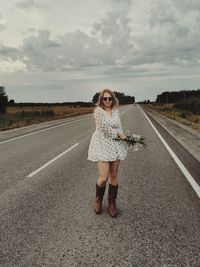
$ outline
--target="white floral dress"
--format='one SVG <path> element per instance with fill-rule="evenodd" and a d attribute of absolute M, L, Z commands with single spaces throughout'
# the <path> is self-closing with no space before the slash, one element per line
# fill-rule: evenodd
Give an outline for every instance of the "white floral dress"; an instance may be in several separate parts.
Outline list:
<path fill-rule="evenodd" d="M 108 162 L 118 160 L 124 160 L 127 155 L 127 149 L 123 143 L 123 141 L 114 140 L 117 136 L 117 132 L 123 133 L 120 117 L 118 109 L 112 109 L 112 116 L 109 116 L 105 110 L 100 107 L 96 107 L 94 113 L 95 120 L 96 124 L 96 129 L 91 138 L 88 151 L 88 156 L 87 160 L 95 162 L 98 161 L 104 161 Z"/>

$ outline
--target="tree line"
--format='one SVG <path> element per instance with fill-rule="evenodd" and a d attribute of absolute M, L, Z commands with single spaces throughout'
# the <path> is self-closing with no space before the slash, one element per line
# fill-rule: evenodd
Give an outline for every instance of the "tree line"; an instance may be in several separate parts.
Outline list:
<path fill-rule="evenodd" d="M 59 102 L 53 103 L 34 103 L 30 102 L 26 103 L 27 102 L 14 103 L 16 102 L 12 99 L 8 100 L 8 97 L 5 91 L 5 90 L 4 86 L 0 86 L 0 113 L 6 113 L 6 107 L 13 106 L 22 107 L 20 108 L 27 106 L 44 106 L 51 107 L 52 105 L 57 106 L 67 106 L 65 105 L 72 107 L 90 107 L 95 106 L 96 102 L 98 101 L 99 93 L 96 93 L 93 97 L 91 102 L 78 101 L 74 102 L 67 102 L 57 103 Z M 119 104 L 131 104 L 135 102 L 135 97 L 126 95 L 123 93 L 119 92 L 115 92 L 115 94 L 119 101 Z"/>
<path fill-rule="evenodd" d="M 190 90 L 172 91 L 167 91 L 160 93 L 162 94 L 157 95 L 156 101 L 154 102 L 159 103 L 176 103 L 180 101 L 184 101 L 189 98 L 193 97 L 197 98 L 200 97 L 200 89 L 196 89 L 198 90 Z"/>
<path fill-rule="evenodd" d="M 120 92 L 114 91 L 115 96 L 116 96 L 119 101 L 119 104 L 131 104 L 135 103 L 135 97 L 133 96 L 125 95 L 125 94 Z M 93 97 L 92 101 L 94 104 L 97 103 L 99 95 L 99 93 L 96 93 Z"/>

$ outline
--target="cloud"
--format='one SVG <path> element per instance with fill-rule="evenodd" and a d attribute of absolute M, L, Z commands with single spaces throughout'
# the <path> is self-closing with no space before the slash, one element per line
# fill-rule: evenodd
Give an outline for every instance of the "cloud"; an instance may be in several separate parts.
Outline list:
<path fill-rule="evenodd" d="M 73 32 L 69 32 L 57 38 L 57 40 L 50 40 L 50 32 L 47 30 L 39 30 L 37 36 L 31 36 L 23 41 L 23 45 L 21 47 L 21 54 L 24 54 L 23 62 L 27 65 L 28 70 L 41 70 L 45 71 L 56 70 L 64 71 L 69 70 L 78 70 L 90 68 L 97 68 L 105 66 L 113 66 L 123 64 L 127 59 L 127 55 L 129 55 L 129 51 L 133 49 L 133 45 L 131 43 L 131 28 L 129 25 L 129 19 L 127 16 L 128 3 L 129 5 L 131 1 L 120 2 L 113 12 L 108 12 L 104 18 L 98 22 L 94 23 L 91 32 L 91 36 L 79 30 Z"/>
<path fill-rule="evenodd" d="M 26 9 L 28 9 L 34 7 L 38 7 L 42 6 L 42 5 L 35 2 L 35 0 L 20 0 L 16 2 L 15 6 L 19 8 Z"/>
<path fill-rule="evenodd" d="M 48 71 L 57 70 L 55 69 L 59 68 L 59 63 L 58 52 L 61 46 L 58 42 L 49 39 L 51 33 L 47 30 L 39 30 L 38 35 L 36 36 L 31 36 L 26 39 L 24 39 L 23 44 L 20 49 L 21 53 L 21 58 L 22 62 L 26 64 L 28 70 L 31 71 L 41 70 Z"/>
<path fill-rule="evenodd" d="M 148 63 L 159 62 L 167 65 L 170 64 L 180 65 L 182 61 L 187 61 L 189 65 L 189 63 L 197 64 L 197 59 L 200 57 L 199 48 L 198 48 L 200 44 L 198 39 L 195 37 L 199 35 L 200 21 L 191 14 L 186 12 L 183 16 L 183 10 L 174 5 L 172 0 L 167 0 L 163 2 L 158 1 L 150 2 L 155 4 L 151 5 L 149 9 L 149 31 L 137 38 L 137 43 L 141 49 L 138 49 L 138 55 L 135 62 L 141 63 Z M 131 62 L 134 62 L 134 58 L 131 58 Z"/>
<path fill-rule="evenodd" d="M 0 58 L 1 58 L 8 61 L 13 60 L 11 61 L 16 61 L 19 57 L 20 53 L 19 49 L 14 48 L 10 47 L 6 47 L 2 45 L 0 45 Z"/>
<path fill-rule="evenodd" d="M 28 29 L 27 27 L 27 32 L 29 33 L 33 33 L 37 32 L 37 29 L 33 27 L 29 27 Z"/>
<path fill-rule="evenodd" d="M 151 7 L 149 17 L 149 24 L 151 28 L 159 25 L 161 27 L 169 27 L 173 26 L 177 23 L 177 19 L 175 10 L 172 5 L 170 5 L 169 1 L 161 2 L 157 1 L 157 4 Z"/>
<path fill-rule="evenodd" d="M 5 29 L 6 28 L 6 24 L 3 20 L 2 22 L 2 17 L 0 13 L 0 31 Z"/>
<path fill-rule="evenodd" d="M 56 39 L 51 38 L 50 30 L 38 30 L 32 27 L 27 29 L 30 34 L 35 34 L 24 39 L 22 45 L 16 49 L 9 47 L 1 47 L 0 54 L 5 58 L 21 61 L 26 67 L 28 71 L 84 71 L 94 75 L 100 75 L 117 77 L 119 75 L 124 77 L 150 73 L 169 73 L 170 66 L 182 67 L 199 65 L 200 59 L 200 41 L 197 37 L 200 33 L 200 14 L 198 1 L 194 1 L 190 8 L 188 6 L 190 1 L 177 1 L 167 0 L 163 2 L 156 0 L 148 0 L 146 6 L 137 0 L 133 1 L 111 0 L 111 11 L 107 12 L 103 18 L 93 24 L 91 30 L 91 34 L 87 34 L 80 30 L 59 35 Z M 33 0 L 31 1 L 18 1 L 22 7 L 30 7 L 36 4 Z M 142 15 L 136 15 L 139 9 Z M 133 8 L 133 16 L 129 11 Z M 134 33 L 137 29 L 138 34 Z"/>
<path fill-rule="evenodd" d="M 184 13 L 191 12 L 189 11 L 194 10 L 200 12 L 200 4 L 199 0 L 184 0 L 178 1 L 180 0 L 175 0 L 173 1 L 175 5 L 178 9 L 179 9 Z"/>

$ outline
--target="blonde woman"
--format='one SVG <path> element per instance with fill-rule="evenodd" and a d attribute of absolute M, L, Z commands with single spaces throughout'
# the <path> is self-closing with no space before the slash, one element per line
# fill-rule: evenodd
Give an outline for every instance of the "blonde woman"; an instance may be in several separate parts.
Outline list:
<path fill-rule="evenodd" d="M 127 150 L 124 145 L 122 140 L 127 137 L 123 132 L 120 118 L 118 108 L 119 102 L 114 93 L 109 89 L 104 89 L 100 92 L 97 104 L 97 106 L 94 111 L 94 116 L 96 125 L 96 129 L 91 138 L 88 151 L 88 160 L 94 162 L 98 162 L 99 177 L 96 183 L 96 194 L 95 207 L 94 207 L 96 214 L 100 214 L 102 210 L 102 202 L 106 187 L 107 182 L 109 179 L 108 200 L 108 212 L 111 217 L 117 217 L 117 211 L 116 202 L 118 187 L 118 182 L 117 177 L 120 160 L 124 160 L 127 155 Z M 122 139 L 120 140 L 113 140 L 117 138 Z"/>

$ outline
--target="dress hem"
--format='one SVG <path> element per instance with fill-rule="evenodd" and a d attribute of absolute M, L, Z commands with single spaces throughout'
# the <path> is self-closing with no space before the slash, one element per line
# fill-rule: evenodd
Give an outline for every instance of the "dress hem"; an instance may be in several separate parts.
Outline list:
<path fill-rule="evenodd" d="M 102 161 L 106 162 L 110 162 L 118 160 L 122 160 L 121 161 L 125 160 L 125 158 L 115 158 L 117 159 L 107 160 L 101 159 L 95 160 L 87 159 L 88 161 L 95 162 Z"/>

